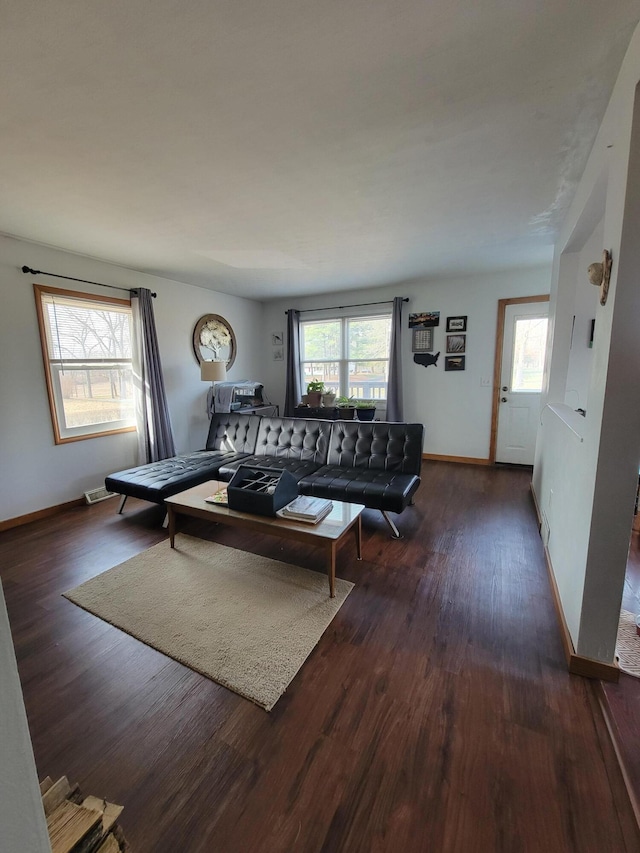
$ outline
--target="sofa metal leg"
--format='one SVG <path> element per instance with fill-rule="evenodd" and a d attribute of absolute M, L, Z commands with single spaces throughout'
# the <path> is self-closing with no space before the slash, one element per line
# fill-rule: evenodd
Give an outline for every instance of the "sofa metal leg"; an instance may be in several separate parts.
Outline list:
<path fill-rule="evenodd" d="M 124 507 L 125 504 L 128 496 L 126 495 L 122 495 L 120 503 L 118 510 L 118 514 L 122 514 Z"/>
<path fill-rule="evenodd" d="M 398 539 L 402 539 L 403 537 L 396 526 L 392 519 L 388 515 L 387 511 L 381 510 L 383 516 L 385 520 L 391 529 L 391 538 Z"/>

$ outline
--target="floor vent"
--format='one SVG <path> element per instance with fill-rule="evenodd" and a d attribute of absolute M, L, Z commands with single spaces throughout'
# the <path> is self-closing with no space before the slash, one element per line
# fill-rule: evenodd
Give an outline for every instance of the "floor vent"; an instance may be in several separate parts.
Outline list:
<path fill-rule="evenodd" d="M 84 493 L 85 499 L 88 505 L 116 496 L 117 493 L 108 491 L 105 487 L 94 489 Z"/>

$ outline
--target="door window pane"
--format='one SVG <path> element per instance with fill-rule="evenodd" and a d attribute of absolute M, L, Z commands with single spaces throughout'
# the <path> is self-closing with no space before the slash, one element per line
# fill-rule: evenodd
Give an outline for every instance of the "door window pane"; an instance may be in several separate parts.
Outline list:
<path fill-rule="evenodd" d="M 543 371 L 544 367 L 548 319 L 527 317 L 516 319 L 515 324 L 513 360 L 512 366 L 511 387 L 511 392 L 540 392 L 542 388 Z"/>

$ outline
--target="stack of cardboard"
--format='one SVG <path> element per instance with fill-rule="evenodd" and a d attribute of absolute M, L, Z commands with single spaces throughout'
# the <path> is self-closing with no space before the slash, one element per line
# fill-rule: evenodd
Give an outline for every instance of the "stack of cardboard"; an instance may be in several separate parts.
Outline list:
<path fill-rule="evenodd" d="M 71 786 L 65 776 L 54 783 L 48 776 L 40 785 L 51 845 L 53 853 L 122 853 L 130 849 L 117 822 L 123 808 L 93 796 L 83 797 L 77 784 Z"/>

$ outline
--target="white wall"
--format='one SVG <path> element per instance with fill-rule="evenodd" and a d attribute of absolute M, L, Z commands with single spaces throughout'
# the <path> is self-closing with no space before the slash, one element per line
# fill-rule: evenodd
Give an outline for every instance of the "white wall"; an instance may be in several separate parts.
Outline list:
<path fill-rule="evenodd" d="M 0 799 L 0 850 L 30 853 L 47 853 L 51 850 L 39 788 L 38 780 L 27 722 L 3 593 L 0 585 L 0 689 Z"/>
<path fill-rule="evenodd" d="M 33 281 L 49 285 L 116 296 L 126 294 L 44 276 L 23 275 L 21 266 L 126 287 L 147 287 L 157 293 L 154 309 L 171 418 L 178 453 L 203 448 L 208 428 L 205 401 L 207 386 L 200 381 L 199 368 L 192 351 L 191 336 L 196 320 L 205 313 L 219 313 L 229 321 L 236 335 L 238 355 L 228 378 L 253 378 L 263 358 L 262 311 L 261 303 L 127 270 L 113 265 L 5 237 L 0 237 L 0 433 L 0 521 L 81 497 L 84 491 L 102 485 L 106 474 L 136 465 L 136 440 L 133 432 L 58 445 L 54 444 L 36 316 Z"/>
<path fill-rule="evenodd" d="M 613 661 L 640 457 L 640 335 L 640 290 L 637 279 L 640 262 L 640 100 L 635 90 L 640 74 L 640 27 L 632 40 L 591 155 L 556 248 L 552 281 L 550 339 L 552 346 L 546 402 L 554 406 L 544 410 L 538 438 L 533 484 L 538 503 L 549 525 L 549 552 L 561 601 L 576 653 L 605 662 Z M 568 344 L 577 283 L 592 291 L 586 276 L 587 261 L 598 260 L 603 247 L 612 251 L 613 267 L 608 302 L 596 310 L 596 330 L 590 370 L 586 419 L 576 415 L 563 403 L 571 362 Z M 601 246 L 593 245 L 588 234 L 602 235 Z M 602 216 L 602 226 L 594 227 Z"/>
<path fill-rule="evenodd" d="M 599 289 L 586 283 L 586 271 L 591 263 L 601 261 L 603 242 L 603 223 L 602 219 L 589 237 L 577 257 L 577 267 L 574 286 L 574 301 L 573 310 L 575 319 L 572 334 L 564 402 L 575 410 L 581 408 L 586 410 L 588 406 L 588 394 L 593 358 L 593 349 L 589 347 L 589 341 L 591 329 L 591 321 L 595 318 L 599 302 Z"/>
<path fill-rule="evenodd" d="M 231 323 L 237 338 L 238 356 L 228 378 L 263 381 L 267 397 L 284 406 L 284 363 L 272 361 L 271 331 L 286 331 L 284 311 L 290 301 L 260 303 L 134 272 L 116 266 L 10 238 L 0 237 L 0 399 L 0 432 L 5 437 L 0 448 L 0 521 L 81 497 L 84 491 L 99 486 L 107 474 L 136 464 L 135 435 L 130 433 L 59 445 L 54 444 L 36 319 L 33 281 L 89 292 L 117 294 L 89 285 L 22 274 L 21 265 L 125 287 L 145 286 L 158 293 L 154 308 L 173 429 L 178 453 L 203 447 L 208 424 L 204 404 L 206 387 L 201 381 L 190 343 L 194 324 L 205 313 L 220 313 Z M 492 377 L 498 298 L 547 293 L 550 273 L 545 269 L 530 269 L 460 280 L 407 283 L 399 286 L 297 299 L 294 307 L 305 308 L 408 296 L 411 301 L 404 306 L 403 374 L 406 419 L 426 424 L 425 452 L 486 459 L 490 445 L 491 387 L 482 387 L 479 380 Z M 425 368 L 413 363 L 407 313 L 424 310 L 441 310 L 441 324 L 435 331 L 435 348 L 441 350 L 438 366 Z M 446 315 L 468 314 L 467 371 L 444 373 Z"/>
<path fill-rule="evenodd" d="M 286 331 L 285 309 L 290 308 L 306 309 L 391 299 L 397 295 L 409 297 L 410 301 L 403 306 L 403 368 L 404 416 L 407 421 L 425 423 L 424 453 L 487 459 L 489 454 L 492 402 L 492 391 L 498 299 L 549 293 L 551 272 L 550 268 L 534 268 L 454 280 L 409 282 L 390 287 L 312 297 L 274 301 L 265 305 L 263 341 L 268 355 L 264 365 L 265 389 L 282 408 L 284 401 L 285 363 L 272 361 L 271 332 Z M 440 325 L 434 331 L 434 353 L 440 351 L 438 365 L 425 368 L 414 363 L 407 314 L 422 311 L 440 311 Z M 464 372 L 444 372 L 446 316 L 468 315 L 466 368 Z M 480 385 L 483 378 L 491 380 L 489 387 Z"/>

